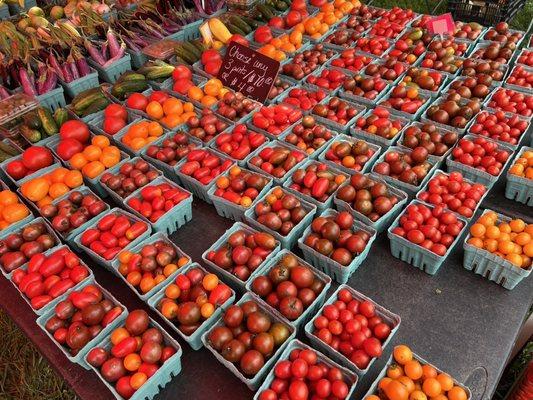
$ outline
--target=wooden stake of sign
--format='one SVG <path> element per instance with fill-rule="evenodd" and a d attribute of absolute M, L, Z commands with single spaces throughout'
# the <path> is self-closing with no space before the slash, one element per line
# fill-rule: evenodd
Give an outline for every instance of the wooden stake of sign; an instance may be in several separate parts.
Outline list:
<path fill-rule="evenodd" d="M 254 50 L 239 43 L 232 41 L 228 46 L 223 62 L 218 74 L 218 79 L 227 87 L 259 102 L 264 103 L 276 79 L 280 66 L 279 62 Z"/>

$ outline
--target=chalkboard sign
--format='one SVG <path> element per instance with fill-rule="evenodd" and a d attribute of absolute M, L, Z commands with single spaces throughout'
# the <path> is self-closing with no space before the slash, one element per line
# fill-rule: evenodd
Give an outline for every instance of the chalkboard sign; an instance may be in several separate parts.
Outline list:
<path fill-rule="evenodd" d="M 232 41 L 228 47 L 221 67 L 217 78 L 227 87 L 239 92 L 250 98 L 263 103 L 267 98 L 271 88 L 273 86 L 279 70 L 279 62 L 248 47 Z"/>

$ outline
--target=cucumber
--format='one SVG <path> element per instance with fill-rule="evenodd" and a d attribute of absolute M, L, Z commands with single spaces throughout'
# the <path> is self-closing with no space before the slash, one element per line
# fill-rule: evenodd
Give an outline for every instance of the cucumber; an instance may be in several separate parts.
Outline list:
<path fill-rule="evenodd" d="M 135 92 L 142 92 L 148 89 L 149 86 L 146 80 L 135 80 L 131 81 L 121 81 L 114 84 L 111 89 L 111 94 L 122 101 L 127 95 L 127 94 Z"/>
<path fill-rule="evenodd" d="M 207 46 L 201 41 L 203 40 L 195 40 L 189 43 L 193 44 L 200 52 L 207 50 Z"/>
<path fill-rule="evenodd" d="M 131 71 L 127 71 L 119 77 L 118 82 L 125 81 L 139 81 L 146 80 L 146 79 L 144 75 L 136 72 Z"/>
<path fill-rule="evenodd" d="M 52 114 L 48 108 L 44 107 L 38 107 L 37 112 L 41 121 L 43 129 L 47 136 L 51 136 L 59 133 L 59 129 L 54 119 Z"/>
<path fill-rule="evenodd" d="M 246 23 L 243 19 L 236 15 L 232 15 L 229 19 L 231 24 L 239 28 L 247 34 L 251 33 L 252 31 L 252 27 Z"/>
<path fill-rule="evenodd" d="M 71 104 L 76 112 L 82 111 L 86 108 L 90 106 L 93 102 L 97 100 L 105 97 L 101 89 L 98 86 L 97 90 L 90 89 L 79 94 L 75 96 Z"/>
<path fill-rule="evenodd" d="M 56 110 L 53 115 L 53 117 L 58 127 L 60 127 L 67 121 L 69 117 L 68 113 L 66 109 L 61 107 L 61 108 L 56 109 Z"/>
<path fill-rule="evenodd" d="M 249 26 L 250 26 L 252 30 L 254 30 L 258 28 L 258 27 L 262 25 L 256 20 L 247 16 L 242 15 L 238 17 Z"/>
<path fill-rule="evenodd" d="M 32 129 L 34 129 L 38 130 L 42 127 L 41 120 L 37 114 L 36 112 L 32 111 L 24 115 L 23 120 L 25 125 Z"/>
<path fill-rule="evenodd" d="M 289 5 L 284 1 L 276 1 L 274 5 L 276 9 L 276 10 L 281 11 L 286 11 L 288 9 Z"/>
<path fill-rule="evenodd" d="M 201 51 L 193 44 L 191 42 L 185 41 L 186 42 L 182 42 L 182 47 L 184 48 L 191 53 L 198 59 L 201 57 Z"/>
<path fill-rule="evenodd" d="M 34 143 L 35 143 L 41 140 L 42 138 L 41 132 L 37 130 L 33 129 L 30 128 L 25 125 L 21 125 L 20 128 L 20 132 L 29 142 Z"/>
<path fill-rule="evenodd" d="M 93 102 L 81 112 L 81 117 L 85 117 L 92 114 L 100 111 L 104 109 L 110 104 L 110 102 L 107 98 L 103 97 L 101 97 Z"/>
<path fill-rule="evenodd" d="M 258 10 L 259 10 L 263 17 L 267 19 L 268 20 L 274 17 L 275 15 L 271 8 L 265 4 L 259 4 L 256 6 Z"/>
<path fill-rule="evenodd" d="M 190 52 L 181 45 L 177 47 L 176 48 L 176 53 L 179 58 L 183 59 L 186 63 L 191 65 L 200 59 L 196 57 Z"/>
<path fill-rule="evenodd" d="M 246 36 L 246 34 L 243 30 L 236 26 L 231 23 L 227 22 L 226 26 L 231 33 L 234 34 L 238 34 L 242 36 Z"/>

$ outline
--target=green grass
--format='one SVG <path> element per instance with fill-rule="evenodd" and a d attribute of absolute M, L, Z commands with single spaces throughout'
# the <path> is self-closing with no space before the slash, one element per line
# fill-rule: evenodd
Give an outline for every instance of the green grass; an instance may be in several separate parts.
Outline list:
<path fill-rule="evenodd" d="M 11 400 L 35 400 L 39 399 L 56 400 L 70 400 L 77 398 L 68 385 L 60 378 L 41 355 L 33 344 L 29 341 L 15 324 L 4 312 L 0 310 L 0 331 L 2 335 L 2 342 L 0 346 L 0 399 Z"/>

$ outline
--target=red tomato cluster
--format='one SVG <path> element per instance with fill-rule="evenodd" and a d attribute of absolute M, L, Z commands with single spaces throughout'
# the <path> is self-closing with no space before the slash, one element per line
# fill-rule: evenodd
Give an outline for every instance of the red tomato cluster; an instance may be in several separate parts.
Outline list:
<path fill-rule="evenodd" d="M 43 252 L 53 247 L 57 244 L 54 236 L 50 234 L 50 228 L 43 222 L 32 222 L 21 229 L 8 235 L 0 240 L 0 266 L 5 272 L 9 273 L 23 265 L 35 255 Z"/>
<path fill-rule="evenodd" d="M 495 109 L 518 114 L 527 117 L 533 116 L 533 96 L 529 95 L 509 89 L 499 88 L 491 98 L 487 105 L 489 107 Z"/>
<path fill-rule="evenodd" d="M 342 140 L 334 140 L 324 154 L 325 159 L 339 165 L 357 172 L 362 170 L 365 165 L 375 153 L 375 150 L 370 147 L 367 142 L 361 140 L 357 140 L 353 142 Z"/>
<path fill-rule="evenodd" d="M 301 88 L 294 88 L 289 91 L 287 97 L 283 98 L 283 103 L 285 103 L 305 111 L 311 110 L 314 106 L 324 99 L 328 95 L 322 90 L 317 90 Z"/>
<path fill-rule="evenodd" d="M 326 217 L 322 216 L 315 218 L 311 225 L 311 231 L 304 240 L 305 245 L 313 249 L 317 252 L 329 258 L 343 266 L 347 266 L 360 254 L 364 251 L 371 237 L 369 233 L 361 229 L 355 228 L 353 216 L 348 211 L 341 211 L 334 215 Z"/>
<path fill-rule="evenodd" d="M 370 36 L 366 37 L 363 37 L 357 40 L 355 46 L 355 50 L 361 51 L 375 55 L 380 56 L 390 47 L 390 43 L 385 37 L 375 36 Z"/>
<path fill-rule="evenodd" d="M 231 91 L 228 91 L 223 95 L 222 99 L 217 102 L 217 113 L 232 121 L 237 121 L 253 112 L 255 109 L 259 108 L 260 104 L 246 97 L 240 92 L 235 93 Z"/>
<path fill-rule="evenodd" d="M 452 172 L 448 175 L 442 174 L 435 175 L 428 183 L 427 191 L 421 192 L 418 196 L 419 199 L 428 203 L 435 205 L 443 204 L 449 209 L 458 213 L 467 218 L 471 218 L 479 203 L 486 191 L 486 187 L 478 183 L 473 184 L 465 181 L 460 172 Z"/>
<path fill-rule="evenodd" d="M 377 78 L 381 78 L 390 81 L 394 81 L 407 70 L 408 67 L 407 64 L 397 62 L 395 58 L 388 57 L 384 60 L 367 65 L 363 74 Z"/>
<path fill-rule="evenodd" d="M 231 132 L 225 132 L 218 135 L 214 142 L 215 148 L 226 154 L 232 158 L 238 160 L 243 160 L 253 151 L 265 143 L 267 140 L 263 134 L 249 130 L 245 124 L 237 124 Z"/>
<path fill-rule="evenodd" d="M 324 289 L 325 285 L 323 281 L 318 278 L 311 267 L 301 264 L 296 256 L 291 253 L 287 253 L 273 266 L 267 271 L 253 279 L 251 286 L 252 291 L 258 295 L 290 321 L 296 320 L 309 308 Z"/>
<path fill-rule="evenodd" d="M 111 342 L 110 348 L 104 347 L 95 347 L 87 355 L 87 362 L 97 369 L 103 378 L 110 384 L 114 384 L 114 388 L 121 397 L 125 399 L 131 398 L 139 388 L 143 386 L 156 373 L 160 367 L 176 353 L 175 345 L 165 339 L 161 330 L 155 327 L 150 327 L 151 323 L 147 313 L 142 310 L 133 310 L 126 319 L 124 326 L 118 328 L 113 331 L 110 338 Z"/>
<path fill-rule="evenodd" d="M 469 132 L 478 135 L 490 137 L 492 139 L 509 143 L 515 145 L 519 142 L 521 136 L 528 127 L 529 123 L 515 114 L 508 116 L 502 111 L 498 111 L 495 113 L 491 113 L 484 111 L 477 115 L 474 123 L 470 128 Z"/>
<path fill-rule="evenodd" d="M 281 178 L 290 170 L 303 160 L 307 156 L 303 152 L 296 150 L 291 150 L 286 147 L 276 145 L 268 146 L 268 145 L 262 149 L 257 156 L 252 157 L 248 162 L 253 165 L 276 178 Z"/>
<path fill-rule="evenodd" d="M 158 145 L 150 145 L 147 149 L 146 156 L 172 166 L 182 159 L 192 150 L 198 147 L 197 143 L 192 142 L 187 134 L 181 131 L 179 131 L 171 137 L 165 139 Z"/>
<path fill-rule="evenodd" d="M 100 179 L 101 184 L 105 185 L 119 196 L 123 198 L 127 197 L 139 188 L 146 185 L 155 179 L 160 175 L 160 172 L 152 167 L 149 163 L 142 159 L 136 157 L 136 159 L 123 163 L 120 167 L 118 173 L 114 174 L 109 172 L 105 172 Z"/>
<path fill-rule="evenodd" d="M 214 195 L 222 198 L 235 204 L 245 207 L 250 207 L 252 203 L 263 189 L 268 183 L 269 179 L 261 175 L 242 169 L 237 166 L 233 166 L 229 171 L 228 176 L 222 176 L 217 179 L 216 184 L 216 188 Z"/>
<path fill-rule="evenodd" d="M 80 238 L 81 245 L 91 250 L 107 261 L 113 260 L 124 247 L 147 231 L 148 227 L 147 223 L 140 221 L 132 221 L 125 215 L 118 213 L 105 215 L 97 224 L 95 228 L 90 228 L 83 233 Z"/>
<path fill-rule="evenodd" d="M 181 64 L 176 66 L 172 74 L 172 77 L 174 81 L 173 90 L 177 92 L 185 95 L 190 87 L 193 85 L 192 80 L 193 75 L 191 69 L 185 65 Z"/>
<path fill-rule="evenodd" d="M 340 57 L 336 58 L 331 61 L 331 66 L 343 68 L 353 71 L 357 72 L 374 60 L 372 57 L 365 55 L 357 54 L 355 49 L 346 49 L 341 52 Z"/>
<path fill-rule="evenodd" d="M 400 181 L 416 186 L 419 186 L 425 178 L 433 166 L 432 162 L 428 159 L 429 153 L 426 148 L 420 146 L 408 151 L 398 148 L 396 150 L 390 149 L 385 153 L 384 160 L 374 165 L 373 172 L 382 175 L 389 176 Z"/>
<path fill-rule="evenodd" d="M 68 197 L 54 204 L 48 204 L 41 207 L 40 210 L 41 215 L 49 220 L 54 230 L 65 236 L 73 230 L 81 226 L 93 218 L 106 210 L 106 203 L 93 193 L 84 194 L 80 191 L 70 191 Z"/>
<path fill-rule="evenodd" d="M 509 157 L 509 151 L 498 149 L 497 143 L 486 139 L 482 137 L 478 137 L 474 139 L 465 138 L 459 139 L 458 146 L 452 150 L 452 155 L 454 160 L 460 163 L 486 172 L 494 176 L 498 176 L 499 175 L 504 164 Z"/>
<path fill-rule="evenodd" d="M 40 309 L 54 299 L 62 295 L 68 290 L 84 280 L 89 276 L 89 271 L 87 267 L 83 265 L 77 256 L 65 246 L 53 252 L 46 256 L 42 253 L 34 255 L 29 261 L 25 270 L 19 269 L 13 272 L 12 281 L 16 284 L 20 291 L 30 299 L 31 304 L 34 309 Z"/>
<path fill-rule="evenodd" d="M 283 236 L 287 236 L 292 230 L 296 226 L 302 221 L 309 211 L 303 207 L 301 201 L 295 196 L 283 190 L 281 187 L 277 186 L 267 195 L 263 201 L 256 203 L 254 208 L 255 214 L 255 218 L 259 224 L 263 225 L 269 229 L 278 233 Z"/>
<path fill-rule="evenodd" d="M 306 167 L 295 170 L 290 178 L 292 182 L 289 187 L 303 194 L 311 197 L 320 202 L 326 202 L 328 199 L 346 179 L 345 175 L 330 167 L 327 164 L 318 162 L 313 162 Z"/>
<path fill-rule="evenodd" d="M 376 35 L 380 37 L 395 38 L 405 28 L 406 24 L 412 20 L 415 16 L 415 15 L 412 9 L 403 9 L 398 7 L 394 7 L 387 11 L 373 26 L 370 32 L 371 35 Z"/>
<path fill-rule="evenodd" d="M 134 210 L 153 223 L 157 222 L 160 218 L 173 208 L 191 195 L 176 185 L 164 182 L 156 185 L 147 185 L 141 189 L 138 197 L 134 197 L 128 200 L 128 205 Z"/>
<path fill-rule="evenodd" d="M 391 57 L 395 57 L 399 62 L 407 62 L 408 64 L 412 64 L 424 53 L 425 49 L 425 45 L 421 42 L 419 42 L 415 45 L 409 45 L 405 40 L 399 39 L 395 44 L 393 48 L 389 51 L 387 55 Z"/>
<path fill-rule="evenodd" d="M 429 100 L 421 96 L 417 88 L 407 88 L 404 86 L 396 86 L 388 96 L 378 104 L 385 107 L 391 107 L 397 110 L 410 114 L 414 114 Z"/>
<path fill-rule="evenodd" d="M 370 100 L 375 99 L 381 92 L 387 88 L 387 83 L 383 79 L 376 77 L 365 77 L 359 74 L 353 77 L 348 79 L 344 81 L 343 86 L 344 92 L 356 96 L 364 97 Z"/>
<path fill-rule="evenodd" d="M 306 81 L 319 87 L 328 90 L 333 90 L 341 86 L 343 82 L 347 77 L 342 71 L 334 69 L 323 69 L 319 76 L 313 75 L 308 76 Z"/>
<path fill-rule="evenodd" d="M 357 106 L 342 99 L 338 97 L 333 97 L 325 104 L 318 104 L 313 107 L 312 113 L 321 117 L 326 118 L 341 125 L 345 125 L 362 110 Z"/>
<path fill-rule="evenodd" d="M 48 167 L 54 163 L 54 159 L 52 153 L 48 148 L 39 146 L 31 146 L 22 153 L 21 158 L 8 163 L 5 168 L 7 173 L 13 180 L 17 181 L 27 176 L 32 174 L 38 170 Z"/>
<path fill-rule="evenodd" d="M 187 121 L 187 125 L 189 129 L 189 134 L 201 140 L 206 143 L 228 128 L 229 124 L 225 121 L 220 119 L 212 110 L 208 108 L 202 109 L 200 119 L 196 116 L 190 117 Z"/>
<path fill-rule="evenodd" d="M 521 86 L 529 89 L 533 87 L 533 72 L 518 64 L 514 69 L 511 75 L 507 78 L 506 83 Z"/>
<path fill-rule="evenodd" d="M 533 67 L 533 50 L 523 50 L 522 54 L 518 57 L 517 62 L 517 63 L 526 65 L 530 67 Z"/>
<path fill-rule="evenodd" d="M 166 287 L 164 292 L 164 296 L 156 306 L 167 319 L 176 323 L 179 330 L 188 336 L 194 333 L 206 320 L 212 316 L 216 308 L 224 304 L 233 294 L 232 290 L 226 285 L 220 281 L 216 274 L 208 273 L 201 267 L 192 267 L 187 272 L 177 275 L 173 282 Z"/>
<path fill-rule="evenodd" d="M 391 117 L 390 113 L 386 108 L 380 107 L 376 107 L 369 116 L 358 118 L 355 124 L 357 128 L 382 137 L 388 139 L 392 139 L 399 133 L 402 128 L 402 122 L 397 118 Z"/>
<path fill-rule="evenodd" d="M 202 149 L 196 149 L 189 152 L 186 157 L 186 162 L 180 166 L 180 172 L 195 179 L 204 185 L 208 184 L 231 166 L 233 161 L 229 160 L 224 160 L 210 150 Z"/>
<path fill-rule="evenodd" d="M 324 145 L 335 135 L 329 129 L 322 125 L 317 123 L 313 116 L 308 115 L 303 117 L 301 122 L 294 125 L 286 137 L 285 135 L 284 141 L 294 146 L 308 154 L 312 154 L 317 151 L 321 150 Z"/>
<path fill-rule="evenodd" d="M 54 314 L 45 324 L 45 328 L 54 338 L 60 345 L 65 346 L 70 353 L 74 355 L 82 349 L 106 327 L 122 314 L 123 308 L 105 297 L 100 287 L 95 284 L 90 284 L 81 289 L 70 293 L 66 299 L 58 303 L 54 309 Z"/>
<path fill-rule="evenodd" d="M 229 235 L 227 242 L 218 249 L 208 251 L 206 258 L 222 269 L 226 270 L 236 276 L 240 280 L 245 281 L 249 278 L 251 273 L 255 271 L 276 247 L 277 243 L 273 236 L 267 233 L 261 232 L 247 232 L 243 230 L 239 230 Z"/>
<path fill-rule="evenodd" d="M 325 343 L 341 353 L 360 369 L 365 370 L 372 359 L 382 355 L 382 343 L 386 341 L 391 332 L 392 328 L 376 311 L 376 304 L 369 300 L 358 300 L 348 288 L 341 288 L 338 293 L 336 301 L 323 307 L 322 312 L 314 319 L 313 324 L 315 329 L 313 334 Z"/>
<path fill-rule="evenodd" d="M 450 211 L 446 211 L 446 207 L 442 204 L 431 207 L 421 204 L 415 204 L 411 203 L 405 210 L 399 220 L 399 225 L 392 230 L 392 233 L 403 237 L 409 241 L 426 249 L 440 256 L 444 256 L 449 248 L 460 234 L 465 224 L 457 218 L 456 214 Z"/>
<path fill-rule="evenodd" d="M 204 71 L 208 74 L 213 76 L 217 76 L 222 65 L 223 60 L 221 55 L 218 50 L 212 49 L 208 49 L 203 52 L 201 56 L 201 63 Z"/>
<path fill-rule="evenodd" d="M 104 119 L 102 123 L 102 130 L 109 135 L 113 135 L 117 133 L 127 125 L 128 115 L 126 108 L 119 104 L 110 104 L 105 108 L 104 113 Z"/>
<path fill-rule="evenodd" d="M 320 399 L 333 398 L 340 400 L 347 398 L 350 390 L 350 383 L 347 383 L 342 371 L 338 368 L 327 364 L 321 361 L 318 353 L 310 349 L 296 349 L 291 351 L 289 359 L 279 361 L 274 368 L 274 374 L 275 378 L 268 389 L 266 389 L 259 394 L 258 400 L 274 400 L 286 398 L 292 400 Z"/>
<path fill-rule="evenodd" d="M 284 104 L 280 104 L 267 107 L 264 106 L 253 114 L 251 122 L 256 127 L 266 131 L 273 135 L 278 135 L 291 125 L 300 119 L 302 116 L 302 111 Z"/>

